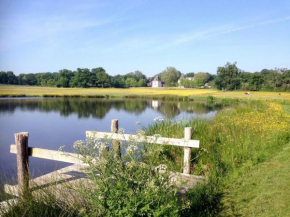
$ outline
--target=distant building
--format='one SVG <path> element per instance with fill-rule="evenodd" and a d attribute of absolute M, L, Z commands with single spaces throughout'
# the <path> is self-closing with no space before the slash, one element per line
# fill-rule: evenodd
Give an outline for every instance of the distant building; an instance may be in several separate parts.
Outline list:
<path fill-rule="evenodd" d="M 276 66 L 274 70 L 276 71 L 276 72 L 281 74 L 282 73 L 286 72 L 288 69 L 286 68 L 277 68 Z"/>
<path fill-rule="evenodd" d="M 184 79 L 192 81 L 194 80 L 194 77 L 187 77 L 183 74 L 182 74 L 179 79 L 178 81 L 178 85 L 179 87 L 184 88 L 184 86 L 181 86 L 181 79 Z"/>
<path fill-rule="evenodd" d="M 146 86 L 155 88 L 160 87 L 164 87 L 165 82 L 164 84 L 164 82 L 160 80 L 159 76 L 158 75 L 150 82 L 146 84 L 148 85 Z"/>
<path fill-rule="evenodd" d="M 204 87 L 208 89 L 213 88 L 208 84 L 210 83 L 205 83 Z"/>

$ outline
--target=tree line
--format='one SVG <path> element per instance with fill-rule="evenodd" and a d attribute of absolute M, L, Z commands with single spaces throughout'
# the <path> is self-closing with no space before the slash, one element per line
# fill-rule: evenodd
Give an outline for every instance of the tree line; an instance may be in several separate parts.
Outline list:
<path fill-rule="evenodd" d="M 224 66 L 218 67 L 216 75 L 205 72 L 200 72 L 196 73 L 192 72 L 182 75 L 180 71 L 173 67 L 167 67 L 166 69 L 153 77 L 148 77 L 138 70 L 122 75 L 111 76 L 101 67 L 91 69 L 85 68 L 78 68 L 74 71 L 63 69 L 58 72 L 54 72 L 32 73 L 15 75 L 12 71 L 0 71 L 0 84 L 8 84 L 29 85 L 55 87 L 80 87 L 84 88 L 93 87 L 98 87 L 102 88 L 111 87 L 119 88 L 140 87 L 145 87 L 157 75 L 164 82 L 166 87 L 182 86 L 188 88 L 200 88 L 207 84 L 221 90 L 245 90 L 256 91 L 260 90 L 275 91 L 290 91 L 290 69 L 264 69 L 259 72 L 246 72 L 238 68 L 236 63 L 228 63 Z"/>
<path fill-rule="evenodd" d="M 80 87 L 84 88 L 93 87 L 99 87 L 103 88 L 108 87 L 124 88 L 131 87 L 142 87 L 147 85 L 147 78 L 142 72 L 138 71 L 132 72 L 125 75 L 121 75 L 111 76 L 107 74 L 105 70 L 101 67 L 97 68 L 90 69 L 86 68 L 77 68 L 77 70 L 73 71 L 65 69 L 59 70 L 59 72 L 30 73 L 26 74 L 20 74 L 17 76 L 11 71 L 6 72 L 2 71 L 0 73 L 0 84 L 7 84 L 30 85 L 37 86 L 60 87 Z"/>
<path fill-rule="evenodd" d="M 237 67 L 237 63 L 236 62 L 232 64 L 228 63 L 223 67 L 218 67 L 217 74 L 216 78 L 214 80 L 214 84 L 217 89 L 224 90 L 240 90 L 238 89 L 244 90 L 257 91 L 261 90 L 270 91 L 290 91 L 290 70 L 286 68 L 280 69 L 264 69 L 259 72 L 249 73 L 251 72 L 246 72 L 242 70 Z"/>

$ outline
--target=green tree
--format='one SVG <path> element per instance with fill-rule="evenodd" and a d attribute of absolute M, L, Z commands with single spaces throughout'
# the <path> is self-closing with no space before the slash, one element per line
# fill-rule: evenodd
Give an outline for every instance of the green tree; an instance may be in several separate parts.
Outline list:
<path fill-rule="evenodd" d="M 17 78 L 12 71 L 6 71 L 8 72 L 2 71 L 0 73 L 0 83 L 3 84 L 17 84 Z"/>
<path fill-rule="evenodd" d="M 3 84 L 7 84 L 8 82 L 8 77 L 6 72 L 5 71 L 1 71 L 0 74 L 0 83 Z"/>
<path fill-rule="evenodd" d="M 261 73 L 257 72 L 256 72 L 252 74 L 251 73 L 251 77 L 249 81 L 249 90 L 252 90 L 256 91 L 260 90 L 263 84 L 264 80 L 263 75 Z"/>
<path fill-rule="evenodd" d="M 167 67 L 166 70 L 162 71 L 160 75 L 161 80 L 165 82 L 165 86 L 176 86 L 177 84 L 177 82 L 181 75 L 180 71 L 179 71 L 173 67 Z"/>
<path fill-rule="evenodd" d="M 104 71 L 100 71 L 102 72 L 97 73 L 96 77 L 97 81 L 95 82 L 97 82 L 97 86 L 99 86 L 103 88 L 105 87 L 109 87 L 110 85 L 111 80 L 109 75 Z"/>
<path fill-rule="evenodd" d="M 286 70 L 288 71 L 283 72 L 282 77 L 282 83 L 283 81 L 282 87 L 282 91 L 290 91 L 290 70 Z"/>
<path fill-rule="evenodd" d="M 241 84 L 239 74 L 240 74 L 240 70 L 236 67 L 236 62 L 232 64 L 231 63 L 227 63 L 224 67 L 218 67 L 217 76 L 215 80 L 215 84 L 218 89 L 223 90 L 235 90 L 239 89 Z"/>
<path fill-rule="evenodd" d="M 198 87 L 198 85 L 196 81 L 194 80 L 190 80 L 183 78 L 181 79 L 180 80 L 180 85 L 186 88 L 193 88 Z"/>
<path fill-rule="evenodd" d="M 141 80 L 141 79 L 145 79 L 146 81 L 146 77 L 141 71 L 137 70 L 133 72 L 131 72 L 129 73 L 124 76 L 126 78 L 124 79 L 130 78 L 134 78 L 137 82 Z"/>
<path fill-rule="evenodd" d="M 89 69 L 85 68 L 77 68 L 77 71 L 74 72 L 74 77 L 71 79 L 70 84 L 71 87 L 88 87 L 88 86 L 90 79 L 91 73 Z"/>
<path fill-rule="evenodd" d="M 40 86 L 47 86 L 47 84 L 46 80 L 41 80 L 40 82 Z"/>
<path fill-rule="evenodd" d="M 17 78 L 12 71 L 8 71 L 7 74 L 7 84 L 16 84 L 17 82 Z"/>
<path fill-rule="evenodd" d="M 189 77 L 194 77 L 195 75 L 195 73 L 193 72 L 189 72 L 191 73 L 188 73 L 184 76 Z"/>
<path fill-rule="evenodd" d="M 126 86 L 127 88 L 132 87 L 136 87 L 137 85 L 137 81 L 133 78 L 127 78 L 126 81 Z"/>
<path fill-rule="evenodd" d="M 197 86 L 204 86 L 206 82 L 207 83 L 208 82 L 210 77 L 209 73 L 203 72 L 199 72 L 197 73 L 196 73 L 194 77 L 194 81 L 196 82 Z"/>
<path fill-rule="evenodd" d="M 67 78 L 63 77 L 62 76 L 59 80 L 58 78 L 57 85 L 55 86 L 60 87 L 69 87 L 69 80 Z"/>
<path fill-rule="evenodd" d="M 51 87 L 55 86 L 55 82 L 54 79 L 49 79 L 47 82 L 47 86 Z"/>
<path fill-rule="evenodd" d="M 19 75 L 17 81 L 18 79 L 18 84 L 23 85 L 37 85 L 37 81 L 35 75 L 35 74 L 30 73 L 28 74 L 21 74 Z"/>
<path fill-rule="evenodd" d="M 111 79 L 111 83 L 113 87 L 120 88 L 124 88 L 126 83 L 125 80 L 124 76 L 120 75 L 116 75 L 115 77 L 114 75 Z"/>
<path fill-rule="evenodd" d="M 271 90 L 275 90 L 279 89 L 282 85 L 282 74 L 279 73 L 275 70 L 261 70 L 264 72 L 262 72 L 264 76 L 265 81 L 265 85 L 266 89 Z"/>
<path fill-rule="evenodd" d="M 141 79 L 137 82 L 137 86 L 140 87 L 146 87 L 147 85 L 147 83 L 145 79 Z"/>
<path fill-rule="evenodd" d="M 59 71 L 56 84 L 58 88 L 59 87 L 69 87 L 69 84 L 71 80 L 74 75 L 74 74 L 71 70 L 63 69 Z"/>
<path fill-rule="evenodd" d="M 250 80 L 252 76 L 252 73 L 248 72 L 241 72 L 239 76 L 241 80 L 241 84 L 242 86 L 246 84 L 249 85 Z"/>
<path fill-rule="evenodd" d="M 99 68 L 93 68 L 91 71 L 91 73 L 89 77 L 89 83 L 93 86 L 98 86 L 99 84 L 97 78 L 97 76 L 99 73 L 106 72 L 102 67 L 97 67 Z"/>

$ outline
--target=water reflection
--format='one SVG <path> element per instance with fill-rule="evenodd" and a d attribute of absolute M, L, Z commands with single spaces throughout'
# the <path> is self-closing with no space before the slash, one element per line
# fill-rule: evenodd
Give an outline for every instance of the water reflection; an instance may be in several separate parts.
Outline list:
<path fill-rule="evenodd" d="M 125 111 L 137 115 L 143 113 L 147 108 L 151 108 L 167 118 L 174 118 L 182 113 L 206 114 L 210 112 L 220 110 L 224 105 L 214 103 L 181 101 L 168 101 L 146 100 L 126 99 L 128 100 L 116 99 L 88 99 L 80 98 L 76 99 L 58 98 L 51 98 L 47 99 L 35 98 L 31 99 L 23 98 L 13 98 L 11 99 L 0 99 L 0 113 L 9 113 L 13 114 L 16 110 L 27 111 L 39 111 L 47 113 L 50 112 L 57 112 L 62 116 L 67 117 L 73 114 L 77 114 L 78 118 L 87 118 L 91 117 L 99 119 L 103 119 L 110 110 L 114 109 L 118 111 Z"/>
<path fill-rule="evenodd" d="M 164 101 L 151 100 L 121 99 L 92 99 L 76 98 L 72 99 L 64 98 L 2 98 L 0 101 L 0 193 L 3 189 L 3 180 L 7 179 L 11 183 L 12 178 L 15 177 L 16 165 L 15 155 L 10 153 L 10 144 L 14 144 L 14 138 L 13 134 L 19 132 L 29 132 L 29 146 L 56 150 L 63 145 L 71 145 L 77 140 L 85 140 L 85 131 L 90 130 L 95 130 L 103 132 L 110 132 L 110 124 L 112 119 L 119 119 L 120 126 L 126 130 L 125 133 L 134 133 L 143 126 L 147 126 L 152 123 L 155 117 L 160 116 L 171 118 L 178 116 L 185 118 L 200 116 L 208 118 L 214 116 L 224 105 L 202 102 Z M 57 167 L 65 166 L 67 164 L 36 158 L 30 158 L 30 172 L 33 177 L 53 171 Z M 138 121 L 142 122 L 142 126 L 134 124 Z"/>

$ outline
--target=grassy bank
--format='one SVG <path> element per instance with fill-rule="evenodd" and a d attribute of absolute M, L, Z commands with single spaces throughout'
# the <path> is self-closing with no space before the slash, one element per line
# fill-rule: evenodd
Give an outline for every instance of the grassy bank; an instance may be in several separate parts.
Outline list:
<path fill-rule="evenodd" d="M 212 96 L 218 98 L 229 98 L 242 99 L 269 100 L 290 101 L 290 93 L 264 92 L 251 92 L 250 95 L 245 95 L 244 91 L 236 91 L 226 92 L 209 89 L 191 89 L 169 88 L 129 88 L 125 89 L 107 88 L 61 88 L 45 87 L 29 86 L 7 85 L 0 85 L 0 97 L 15 97 L 19 96 L 24 97 L 112 97 L 125 98 L 123 97 L 132 98 L 161 98 L 165 99 L 167 98 L 194 99 L 203 98 L 208 96 Z"/>
<path fill-rule="evenodd" d="M 236 179 L 243 175 L 250 180 L 252 179 L 246 175 L 255 166 L 272 158 L 277 153 L 282 150 L 283 146 L 290 141 L 290 119 L 280 104 L 272 103 L 251 102 L 238 105 L 232 108 L 228 108 L 219 113 L 213 120 L 195 120 L 174 122 L 168 121 L 152 125 L 148 130 L 148 134 L 160 134 L 167 137 L 177 137 L 182 138 L 184 127 L 191 126 L 194 130 L 193 138 L 201 141 L 201 145 L 200 149 L 192 151 L 192 156 L 194 174 L 205 175 L 208 181 L 206 185 L 200 187 L 192 190 L 188 195 L 191 207 L 189 208 L 190 212 L 185 211 L 185 215 L 193 212 L 197 216 L 216 216 L 224 208 L 222 202 L 223 196 L 228 188 L 235 189 L 234 184 Z M 182 148 L 165 147 L 163 153 L 169 161 L 174 161 L 170 166 L 171 169 L 181 171 L 182 166 L 183 152 Z M 240 189 L 238 195 L 232 193 L 228 203 L 235 204 L 235 202 L 246 196 L 247 192 Z M 288 184 L 287 179 L 281 179 L 280 187 Z M 252 203 L 248 209 L 253 209 L 256 204 Z M 270 197 L 269 200 L 276 200 Z M 290 211 L 286 214 L 290 215 Z M 262 173 L 259 177 L 262 178 Z"/>

